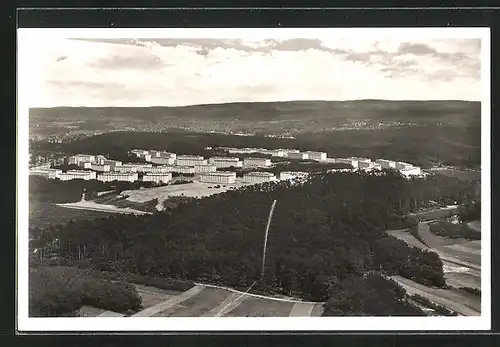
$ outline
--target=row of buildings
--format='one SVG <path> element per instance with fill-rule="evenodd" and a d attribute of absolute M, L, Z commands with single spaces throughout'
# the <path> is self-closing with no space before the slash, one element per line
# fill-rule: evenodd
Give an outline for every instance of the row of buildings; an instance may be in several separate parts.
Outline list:
<path fill-rule="evenodd" d="M 393 161 L 385 159 L 377 159 L 374 161 L 368 158 L 351 157 L 349 158 L 335 158 L 334 162 L 338 163 L 342 163 L 351 165 L 354 169 L 358 169 L 366 171 L 388 169 L 393 169 L 399 171 L 403 175 L 408 177 L 411 176 L 418 176 L 422 175 L 421 168 L 409 163 L 398 161 Z"/>
<path fill-rule="evenodd" d="M 95 171 L 83 170 L 69 170 L 65 172 L 59 169 L 46 168 L 44 172 L 49 179 L 58 179 L 62 181 L 67 181 L 76 179 L 91 180 L 97 180 L 103 182 L 121 181 L 134 182 L 139 180 L 138 173 L 122 172 L 105 172 L 97 174 Z M 142 181 L 146 182 L 167 183 L 172 179 L 172 173 L 149 173 L 142 176 Z M 40 174 L 44 174 L 41 171 Z"/>
<path fill-rule="evenodd" d="M 308 177 L 308 173 L 302 172 L 293 172 L 288 171 L 284 172 L 281 172 L 279 178 L 272 173 L 266 172 L 250 172 L 245 174 L 242 179 L 242 183 L 251 183 L 255 184 L 269 182 L 274 182 L 278 180 L 285 180 L 302 179 Z M 204 173 L 200 175 L 200 182 L 205 183 L 228 184 L 234 184 L 236 181 L 236 172 L 218 171 L 220 172 Z"/>
<path fill-rule="evenodd" d="M 327 159 L 327 152 L 311 151 L 306 151 L 302 152 L 297 149 L 276 149 L 254 148 L 233 148 L 223 147 L 220 149 L 224 150 L 230 154 L 241 154 L 250 155 L 256 153 L 269 156 L 294 159 L 307 160 L 323 161 Z"/>

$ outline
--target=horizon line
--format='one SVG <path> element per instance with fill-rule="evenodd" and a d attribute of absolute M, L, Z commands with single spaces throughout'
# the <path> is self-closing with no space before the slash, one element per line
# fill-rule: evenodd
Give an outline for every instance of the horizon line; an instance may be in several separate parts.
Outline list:
<path fill-rule="evenodd" d="M 133 106 L 129 106 L 125 105 L 121 106 L 112 105 L 104 106 L 87 106 L 83 105 L 75 106 L 66 105 L 52 106 L 30 106 L 29 109 L 44 109 L 67 108 L 157 108 L 161 107 L 168 108 L 179 108 L 199 106 L 227 105 L 240 104 L 250 104 L 283 103 L 291 103 L 295 102 L 299 103 L 312 102 L 327 102 L 331 103 L 338 102 L 392 102 L 396 103 L 401 102 L 428 102 L 426 103 L 434 102 L 457 102 L 480 103 L 483 101 L 477 100 L 453 99 L 438 99 L 426 100 L 404 99 L 399 100 L 385 99 L 356 99 L 334 100 L 317 100 L 298 100 L 254 101 L 241 101 L 221 102 L 180 105 L 155 105 Z"/>

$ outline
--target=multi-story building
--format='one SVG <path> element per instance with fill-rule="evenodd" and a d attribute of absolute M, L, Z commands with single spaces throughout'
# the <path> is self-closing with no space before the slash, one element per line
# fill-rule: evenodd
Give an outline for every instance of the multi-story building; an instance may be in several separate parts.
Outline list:
<path fill-rule="evenodd" d="M 390 160 L 382 159 L 378 159 L 374 161 L 379 164 L 380 164 L 383 169 L 392 169 L 396 168 L 396 162 Z"/>
<path fill-rule="evenodd" d="M 243 178 L 243 181 L 247 183 L 260 183 L 267 182 L 276 181 L 276 177 L 274 174 L 267 172 L 251 172 L 246 174 L 245 174 Z"/>
<path fill-rule="evenodd" d="M 216 170 L 216 166 L 211 164 L 205 164 L 203 165 L 195 165 L 194 167 L 195 173 L 213 172 L 217 171 Z"/>
<path fill-rule="evenodd" d="M 413 165 L 409 163 L 403 162 L 396 162 L 395 166 L 397 170 L 408 169 L 413 167 Z"/>
<path fill-rule="evenodd" d="M 81 162 L 95 162 L 95 157 L 94 155 L 82 154 L 76 154 L 78 155 L 70 156 L 68 159 L 68 163 L 77 165 Z"/>
<path fill-rule="evenodd" d="M 154 173 L 148 173 L 143 176 L 142 179 L 145 182 L 165 183 L 168 183 L 172 178 L 172 174 L 170 173 L 160 173 L 162 174 Z"/>
<path fill-rule="evenodd" d="M 92 180 L 96 179 L 96 172 L 92 171 L 71 170 L 68 171 L 64 173 L 59 173 L 58 178 L 62 181 L 66 181 L 75 179 Z"/>
<path fill-rule="evenodd" d="M 202 165 L 207 164 L 207 161 L 201 156 L 177 156 L 176 159 L 176 165 L 185 166 L 189 166 Z"/>
<path fill-rule="evenodd" d="M 115 171 L 120 172 L 144 172 L 145 169 L 148 168 L 152 167 L 152 164 L 140 163 L 125 163 L 120 166 L 115 168 Z"/>
<path fill-rule="evenodd" d="M 195 174 L 195 167 L 193 166 L 178 165 L 174 165 L 172 168 L 172 172 L 173 172 L 181 174 Z"/>
<path fill-rule="evenodd" d="M 91 167 L 92 170 L 100 172 L 109 172 L 111 169 L 110 165 L 106 164 L 92 164 Z"/>
<path fill-rule="evenodd" d="M 287 154 L 286 156 L 291 159 L 296 159 L 305 160 L 309 159 L 309 157 L 307 153 L 297 152 L 287 152 Z"/>
<path fill-rule="evenodd" d="M 335 161 L 337 163 L 341 163 L 350 165 L 354 168 L 358 168 L 358 160 L 354 158 L 336 158 Z"/>
<path fill-rule="evenodd" d="M 152 157 L 151 159 L 151 163 L 161 165 L 174 165 L 176 159 L 172 157 Z"/>
<path fill-rule="evenodd" d="M 87 169 L 91 169 L 93 163 L 91 162 L 84 161 L 80 161 L 79 163 L 78 161 L 78 165 L 80 168 Z"/>
<path fill-rule="evenodd" d="M 136 166 L 133 166 L 129 164 L 123 164 L 120 166 L 116 166 L 114 169 L 115 172 L 122 173 L 131 173 L 138 172 L 138 170 Z"/>
<path fill-rule="evenodd" d="M 368 169 L 373 167 L 373 164 L 370 159 L 358 159 L 358 168 L 363 169 Z"/>
<path fill-rule="evenodd" d="M 261 153 L 266 155 L 270 155 L 274 157 L 285 157 L 286 155 L 287 154 L 283 151 L 285 150 L 278 149 L 275 149 L 271 150 L 263 150 Z"/>
<path fill-rule="evenodd" d="M 234 172 L 228 172 L 221 171 L 217 172 L 212 172 L 204 173 L 200 174 L 200 182 L 207 183 L 231 184 L 234 184 L 236 180 L 236 173 Z"/>
<path fill-rule="evenodd" d="M 157 166 L 153 167 L 145 167 L 143 171 L 143 172 L 148 173 L 156 174 L 167 173 L 172 172 L 172 167 L 166 166 Z"/>
<path fill-rule="evenodd" d="M 244 158 L 243 162 L 243 166 L 246 167 L 267 167 L 271 166 L 271 160 L 266 158 Z"/>
<path fill-rule="evenodd" d="M 210 164 L 211 164 L 215 165 L 217 169 L 221 168 L 238 167 L 242 167 L 244 163 L 240 161 L 239 158 L 231 157 L 213 157 L 209 159 Z"/>
<path fill-rule="evenodd" d="M 308 155 L 308 159 L 318 161 L 322 161 L 326 160 L 327 156 L 327 153 L 323 152 L 311 151 L 306 151 L 302 153 L 306 153 Z"/>
<path fill-rule="evenodd" d="M 284 172 L 280 172 L 279 179 L 282 180 L 286 180 L 301 179 L 306 178 L 310 175 L 306 172 L 302 172 L 294 171 L 295 172 L 289 171 L 282 171 Z"/>
<path fill-rule="evenodd" d="M 138 180 L 138 175 L 137 173 L 125 172 L 107 172 L 100 174 L 97 176 L 97 180 L 104 182 L 121 181 L 129 182 L 133 182 Z"/>
<path fill-rule="evenodd" d="M 228 148 L 227 151 L 228 153 L 233 154 L 247 154 L 259 152 L 259 149 L 253 148 Z"/>

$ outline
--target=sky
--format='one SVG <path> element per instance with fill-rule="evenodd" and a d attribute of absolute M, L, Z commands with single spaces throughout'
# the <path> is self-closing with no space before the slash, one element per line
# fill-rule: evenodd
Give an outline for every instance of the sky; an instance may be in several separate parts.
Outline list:
<path fill-rule="evenodd" d="M 128 36 L 121 38 L 89 38 L 84 36 L 62 37 L 39 35 L 35 38 L 19 40 L 18 53 L 20 71 L 30 83 L 23 84 L 24 100 L 32 107 L 81 106 L 93 107 L 112 106 L 179 106 L 199 104 L 301 100 L 345 100 L 368 99 L 405 100 L 480 100 L 482 91 L 480 86 L 481 64 L 481 40 L 477 38 L 462 38 L 402 37 L 345 34 L 324 36 L 292 37 L 275 36 L 210 38 L 206 37 L 145 38 Z"/>

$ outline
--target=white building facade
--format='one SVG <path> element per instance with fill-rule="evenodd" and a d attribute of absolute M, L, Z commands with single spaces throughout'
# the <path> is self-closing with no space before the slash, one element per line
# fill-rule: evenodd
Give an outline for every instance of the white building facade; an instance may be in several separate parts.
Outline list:
<path fill-rule="evenodd" d="M 92 164 L 90 168 L 95 171 L 102 172 L 109 172 L 111 169 L 110 165 L 106 164 Z"/>
<path fill-rule="evenodd" d="M 176 165 L 183 166 L 189 166 L 202 165 L 207 164 L 207 161 L 201 156 L 177 156 L 175 162 Z"/>
<path fill-rule="evenodd" d="M 169 157 L 152 157 L 151 159 L 151 163 L 159 165 L 174 165 L 176 160 L 175 158 Z"/>
<path fill-rule="evenodd" d="M 309 159 L 309 157 L 307 153 L 297 152 L 288 152 L 287 155 L 288 158 L 292 159 L 296 159 L 305 160 Z"/>
<path fill-rule="evenodd" d="M 322 161 L 326 160 L 327 156 L 327 153 L 323 152 L 311 151 L 305 151 L 304 154 L 305 152 L 308 156 L 308 159 L 318 161 Z"/>
<path fill-rule="evenodd" d="M 271 166 L 271 160 L 267 158 L 244 158 L 243 162 L 243 166 L 246 167 L 267 167 Z"/>
<path fill-rule="evenodd" d="M 276 177 L 274 174 L 267 172 L 252 172 L 245 174 L 243 178 L 243 181 L 247 183 L 260 183 L 276 181 Z"/>
<path fill-rule="evenodd" d="M 137 173 L 117 172 L 108 172 L 97 175 L 97 180 L 104 182 L 120 181 L 129 182 L 134 182 L 138 180 L 138 175 Z"/>
<path fill-rule="evenodd" d="M 158 174 L 148 173 L 142 177 L 142 180 L 145 182 L 165 183 L 168 183 L 172 178 L 172 174 L 170 173 L 166 173 Z"/>
<path fill-rule="evenodd" d="M 96 172 L 92 171 L 70 170 L 64 173 L 59 173 L 58 177 L 61 181 L 65 181 L 77 179 L 89 180 L 93 180 L 96 179 Z"/>
<path fill-rule="evenodd" d="M 374 161 L 379 164 L 380 164 L 383 169 L 392 169 L 396 168 L 396 162 L 394 161 L 383 159 L 378 159 Z"/>
<path fill-rule="evenodd" d="M 235 168 L 241 167 L 243 166 L 243 162 L 238 159 L 240 158 L 228 157 L 214 157 L 209 159 L 210 164 L 211 164 L 215 165 L 217 169 L 222 168 L 237 167 Z"/>
<path fill-rule="evenodd" d="M 215 165 L 209 164 L 206 164 L 202 165 L 195 165 L 194 167 L 195 173 L 213 172 L 215 172 L 217 168 L 216 167 Z"/>
<path fill-rule="evenodd" d="M 195 174 L 195 170 L 194 166 L 186 166 L 180 165 L 176 165 L 172 167 L 172 172 L 178 173 L 181 174 Z"/>
<path fill-rule="evenodd" d="M 221 171 L 219 172 L 214 172 L 204 173 L 200 174 L 200 182 L 205 183 L 209 183 L 230 184 L 234 184 L 236 180 L 236 173 L 234 172 L 225 172 Z"/>
<path fill-rule="evenodd" d="M 96 159 L 94 155 L 84 154 L 76 154 L 78 155 L 70 156 L 68 159 L 68 163 L 70 164 L 79 165 L 80 162 L 95 162 Z"/>

